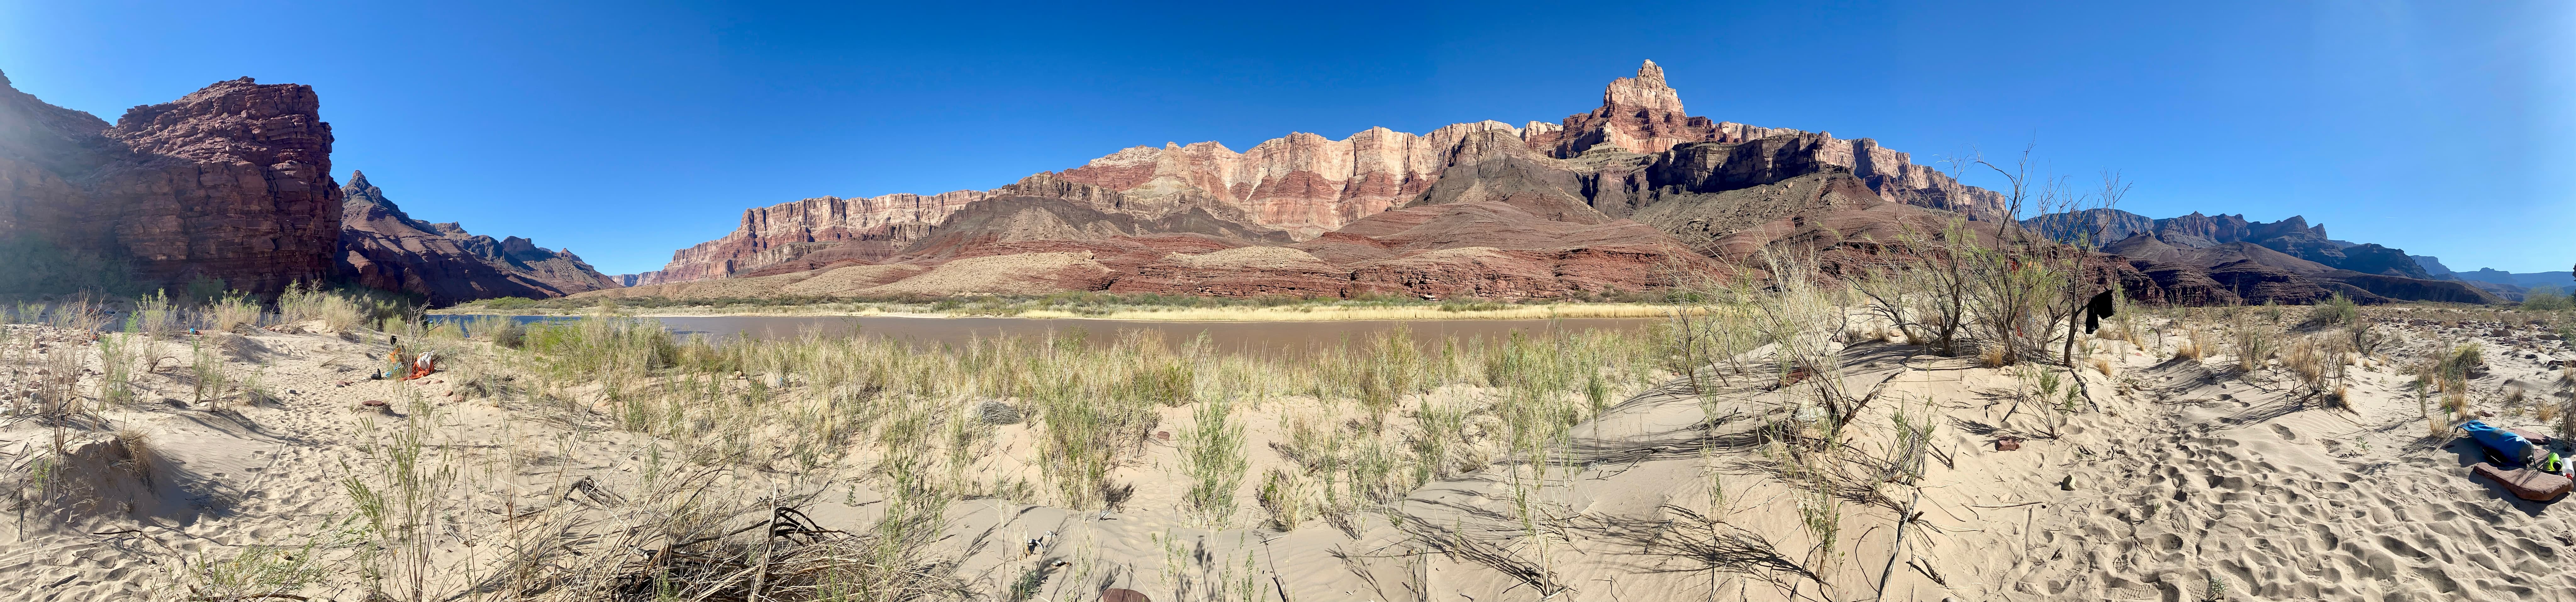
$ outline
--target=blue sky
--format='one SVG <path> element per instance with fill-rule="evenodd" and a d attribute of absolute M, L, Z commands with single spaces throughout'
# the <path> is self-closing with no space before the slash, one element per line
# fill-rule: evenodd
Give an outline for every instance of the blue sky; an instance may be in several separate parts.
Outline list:
<path fill-rule="evenodd" d="M 734 2 L 455 2 L 373 6 L 350 2 L 0 0 L 0 66 L 23 92 L 113 121 L 128 106 L 168 101 L 216 80 L 240 77 L 315 85 L 337 134 L 336 171 L 364 170 L 413 216 L 573 249 L 607 273 L 657 269 L 675 249 L 724 235 L 745 209 L 803 198 L 994 188 L 1036 171 L 1066 169 L 1126 146 L 1215 140 L 1237 149 L 1296 130 L 1340 137 L 1376 125 L 1417 133 L 1462 120 L 1554 121 L 1597 105 L 1602 84 L 1654 58 L 1696 116 L 1877 139 L 1922 161 L 1980 150 L 1994 158 L 2033 144 L 2043 165 L 2083 181 L 2117 168 L 2138 186 L 2120 207 L 2154 217 L 2221 211 L 2266 221 L 2302 214 L 2337 237 L 2441 256 L 2453 269 L 2563 270 L 2576 260 L 2576 36 L 2576 5 L 2560 2 L 2173 2 L 2145 8 L 2024 3 L 1329 3 L 1082 6 L 909 3 L 887 6 Z"/>

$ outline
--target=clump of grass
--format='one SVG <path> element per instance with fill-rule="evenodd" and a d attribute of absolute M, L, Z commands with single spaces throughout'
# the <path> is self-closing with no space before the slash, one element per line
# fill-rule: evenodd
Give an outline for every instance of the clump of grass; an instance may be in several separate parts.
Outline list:
<path fill-rule="evenodd" d="M 298 282 L 290 285 L 279 297 L 278 305 L 281 322 L 298 323 L 320 320 L 326 328 L 334 332 L 350 332 L 367 323 L 371 317 L 370 311 L 357 300 L 325 290 L 316 285 Z"/>
<path fill-rule="evenodd" d="M 1988 368 L 2000 368 L 2007 365 L 2011 358 L 2007 344 L 1988 344 L 1981 346 L 1979 354 L 1979 365 Z"/>
<path fill-rule="evenodd" d="M 423 338 L 432 338 L 449 341 L 460 341 L 467 338 L 465 326 L 456 320 L 439 320 L 433 325 L 429 325 L 423 333 Z"/>
<path fill-rule="evenodd" d="M 155 486 L 154 468 L 158 462 L 157 451 L 147 433 L 136 428 L 121 425 L 113 431 L 113 444 L 117 451 L 114 466 L 148 488 Z"/>
<path fill-rule="evenodd" d="M 2576 437 L 2576 399 L 2556 404 L 2552 407 L 2558 407 L 2557 426 L 2561 437 Z"/>
<path fill-rule="evenodd" d="M 1190 477 L 1191 487 L 1184 499 L 1212 525 L 1224 526 L 1236 509 L 1235 495 L 1250 465 L 1243 448 L 1245 439 L 1242 425 L 1231 417 L 1233 403 L 1230 399 L 1221 398 L 1199 405 L 1194 411 L 1193 426 L 1183 438 L 1182 449 L 1183 472 Z"/>
<path fill-rule="evenodd" d="M 2313 391 L 2322 389 L 2324 380 L 2327 375 L 2326 354 L 2315 341 L 2308 339 L 2301 339 L 2291 344 L 2282 355 L 2284 365 L 2294 373 L 2300 382 Z"/>
<path fill-rule="evenodd" d="M 2360 314 L 2357 304 L 2340 292 L 2334 292 L 2330 298 L 2312 306 L 2306 319 L 2307 324 L 2330 327 L 2347 327 L 2359 322 Z"/>
<path fill-rule="evenodd" d="M 225 361 L 218 352 L 216 346 L 207 344 L 202 337 L 191 342 L 191 362 L 189 368 L 192 379 L 192 403 L 204 403 L 224 393 L 230 387 L 229 374 Z"/>
<path fill-rule="evenodd" d="M 227 293 L 216 299 L 204 309 L 204 320 L 207 328 L 214 331 L 248 334 L 250 329 L 258 327 L 262 312 L 259 304 L 245 293 L 236 291 Z"/>
<path fill-rule="evenodd" d="M 2245 314 L 2240 312 L 2230 332 L 2233 345 L 2231 351 L 2235 354 L 2239 370 L 2243 372 L 2251 372 L 2264 366 L 2277 352 L 2271 333 L 2266 329 L 2246 319 Z M 2279 308 L 2272 305 L 2272 309 L 2276 314 Z"/>
<path fill-rule="evenodd" d="M 1800 496 L 1797 503 L 1802 526 L 1815 541 L 1815 553 L 1820 559 L 1832 556 L 1836 549 L 1842 513 L 1842 501 L 1831 494 L 1830 486 L 1825 480 L 1818 479 L 1811 490 Z"/>
<path fill-rule="evenodd" d="M 2199 339 L 2196 330 L 2175 347 L 2173 358 L 2200 361 L 2204 355 L 2204 348 Z"/>
<path fill-rule="evenodd" d="M 289 594 L 303 588 L 308 583 L 325 580 L 330 574 L 329 566 L 320 562 L 317 556 L 318 542 L 309 541 L 300 547 L 275 547 L 253 544 L 228 557 L 214 557 L 200 551 L 186 570 L 194 582 L 191 588 L 200 599 L 243 600 L 270 598 L 286 599 L 277 594 Z"/>
<path fill-rule="evenodd" d="M 1307 485 L 1303 476 L 1293 472 L 1273 469 L 1264 473 L 1264 481 L 1259 494 L 1259 502 L 1262 508 L 1269 513 L 1272 526 L 1279 531 L 1292 531 L 1308 518 L 1308 498 Z"/>
<path fill-rule="evenodd" d="M 138 392 L 133 383 L 133 377 L 136 366 L 151 344 L 150 339 L 140 339 L 130 334 L 111 334 L 102 336 L 98 343 L 102 377 L 100 381 L 98 399 L 105 404 L 126 404 L 138 401 Z"/>
<path fill-rule="evenodd" d="M 157 290 L 153 293 L 139 297 L 136 302 L 137 308 L 129 322 L 128 328 L 129 332 L 141 332 L 149 339 L 160 339 L 169 337 L 176 323 L 177 312 L 165 292 Z"/>

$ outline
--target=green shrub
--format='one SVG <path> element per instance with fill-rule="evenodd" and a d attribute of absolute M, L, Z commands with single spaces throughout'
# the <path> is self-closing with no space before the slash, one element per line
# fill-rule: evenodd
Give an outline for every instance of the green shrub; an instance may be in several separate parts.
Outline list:
<path fill-rule="evenodd" d="M 2526 293 L 2521 308 L 2526 311 L 2559 311 L 2576 309 L 2576 300 L 2557 287 L 2535 287 Z"/>
<path fill-rule="evenodd" d="M 123 258 L 68 250 L 31 236 L 19 236 L 0 239 L 0 297 L 34 297 L 88 291 L 116 297 L 133 296 L 146 288 L 131 276 L 133 269 L 131 262 Z"/>
<path fill-rule="evenodd" d="M 474 303 L 483 308 L 506 311 L 520 310 L 533 307 L 538 304 L 535 299 L 516 297 L 501 297 L 503 298 L 487 299 Z"/>
<path fill-rule="evenodd" d="M 2328 299 L 2313 306 L 2307 318 L 2308 323 L 2324 326 L 2348 326 L 2356 322 L 2359 316 L 2357 304 L 2340 292 L 2336 292 Z"/>

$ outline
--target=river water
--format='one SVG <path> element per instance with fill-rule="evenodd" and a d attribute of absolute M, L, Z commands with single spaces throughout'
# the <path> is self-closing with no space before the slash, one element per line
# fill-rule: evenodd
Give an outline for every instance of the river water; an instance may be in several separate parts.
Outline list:
<path fill-rule="evenodd" d="M 1193 322 L 979 317 L 942 318 L 875 316 L 853 317 L 726 316 L 722 317 L 654 317 L 677 336 L 704 336 L 710 339 L 797 337 L 810 330 L 824 336 L 873 336 L 927 345 L 959 345 L 978 337 L 1065 335 L 1079 329 L 1091 344 L 1104 346 L 1129 331 L 1155 331 L 1174 346 L 1206 333 L 1215 348 L 1222 351 L 1294 352 L 1356 340 L 1404 326 L 1416 341 L 1429 346 L 1448 337 L 1501 339 L 1516 331 L 1536 336 L 1555 331 L 1638 330 L 1664 321 L 1656 318 L 1594 318 L 1520 320 L 1318 321 Z M 513 316 L 523 322 L 575 319 L 544 316 Z M 467 320 L 485 316 L 451 315 L 437 318 Z"/>

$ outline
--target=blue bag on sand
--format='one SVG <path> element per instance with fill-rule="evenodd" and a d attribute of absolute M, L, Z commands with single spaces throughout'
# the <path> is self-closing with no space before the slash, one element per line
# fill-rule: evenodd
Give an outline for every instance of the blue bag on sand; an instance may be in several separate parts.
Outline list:
<path fill-rule="evenodd" d="M 2518 468 L 2527 462 L 2533 445 L 2529 440 L 2520 435 L 2488 425 L 2478 420 L 2471 420 L 2460 426 L 2479 443 L 2493 450 L 2507 462 L 2511 467 Z"/>

